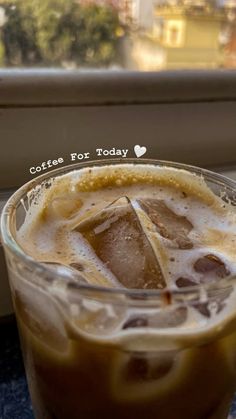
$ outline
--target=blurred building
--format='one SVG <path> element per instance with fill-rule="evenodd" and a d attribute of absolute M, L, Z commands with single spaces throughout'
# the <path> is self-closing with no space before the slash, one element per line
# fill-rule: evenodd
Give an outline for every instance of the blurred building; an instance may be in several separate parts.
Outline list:
<path fill-rule="evenodd" d="M 149 29 L 153 26 L 154 10 L 154 6 L 157 2 L 157 0 L 133 0 L 132 5 L 131 14 L 132 12 L 132 20 L 136 27 L 140 29 L 141 30 L 145 29 Z"/>
<path fill-rule="evenodd" d="M 222 24 L 226 18 L 223 10 L 217 7 L 215 1 L 205 0 L 199 0 L 195 1 L 187 0 L 169 0 L 167 3 L 154 6 L 154 20 L 152 32 L 143 37 L 136 40 L 133 51 L 134 58 L 139 68 L 145 70 L 153 70 L 165 68 L 169 69 L 184 68 L 213 68 L 222 66 L 223 62 L 223 56 L 219 40 Z"/>
<path fill-rule="evenodd" d="M 222 6 L 223 6 L 224 9 L 227 16 L 227 22 L 225 26 L 223 31 L 224 39 L 223 39 L 225 50 L 225 57 L 224 66 L 227 68 L 236 68 L 236 0 L 225 0 Z"/>
<path fill-rule="evenodd" d="M 145 28 L 151 28 L 153 21 L 153 4 L 159 0 L 77 0 L 81 4 L 93 4 L 104 5 L 108 4 L 114 7 L 118 10 L 121 22 L 127 25 L 132 25 L 132 27 Z"/>
<path fill-rule="evenodd" d="M 222 4 L 223 6 L 230 9 L 231 7 L 231 9 L 234 8 L 235 10 L 236 6 L 236 0 L 224 0 Z"/>

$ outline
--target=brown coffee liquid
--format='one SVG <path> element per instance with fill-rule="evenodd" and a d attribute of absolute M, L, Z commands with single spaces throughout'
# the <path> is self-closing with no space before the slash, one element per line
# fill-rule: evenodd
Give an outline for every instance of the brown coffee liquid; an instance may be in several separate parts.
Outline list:
<path fill-rule="evenodd" d="M 17 239 L 24 251 L 35 259 L 44 263 L 57 275 L 60 271 L 71 277 L 74 284 L 68 294 L 61 284 L 50 284 L 45 290 L 14 277 L 15 305 L 25 353 L 25 360 L 32 397 L 37 418 L 78 419 L 108 418 L 167 419 L 226 419 L 236 382 L 236 321 L 234 311 L 236 296 L 233 284 L 221 288 L 215 285 L 236 272 L 236 261 L 234 247 L 236 236 L 236 221 L 233 207 L 212 193 L 201 178 L 181 170 L 142 165 L 126 165 L 81 170 L 54 180 L 49 188 L 44 187 L 34 196 L 24 222 L 17 234 Z M 162 296 L 151 306 L 139 305 L 140 297 L 134 294 L 131 302 L 121 297 L 102 299 L 96 291 L 90 297 L 76 290 L 76 282 L 80 284 L 88 284 L 120 289 L 162 290 Z M 184 301 L 174 302 L 169 289 L 182 290 L 190 286 L 197 286 L 195 295 L 188 304 Z M 66 294 L 67 307 L 60 302 Z M 213 288 L 204 291 L 206 283 Z"/>

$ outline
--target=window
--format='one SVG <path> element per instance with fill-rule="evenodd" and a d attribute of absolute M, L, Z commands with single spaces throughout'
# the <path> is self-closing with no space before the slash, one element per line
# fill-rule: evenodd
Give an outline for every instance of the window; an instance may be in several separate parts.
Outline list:
<path fill-rule="evenodd" d="M 47 67 L 69 69 L 105 69 L 150 71 L 155 70 L 195 68 L 236 68 L 236 0 L 0 0 L 0 68 Z"/>

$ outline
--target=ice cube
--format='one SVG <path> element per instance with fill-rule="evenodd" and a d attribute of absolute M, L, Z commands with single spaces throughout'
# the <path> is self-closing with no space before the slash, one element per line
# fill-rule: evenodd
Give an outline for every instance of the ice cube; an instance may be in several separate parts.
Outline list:
<path fill-rule="evenodd" d="M 146 316 L 136 316 L 131 318 L 127 320 L 126 321 L 123 326 L 123 329 L 136 328 L 147 327 L 148 325 L 148 317 Z"/>
<path fill-rule="evenodd" d="M 194 302 L 193 300 L 192 306 L 204 316 L 209 317 L 213 316 L 223 310 L 227 304 L 227 300 L 231 294 L 233 290 L 232 286 L 226 284 L 225 287 L 215 285 L 211 281 L 210 287 L 206 289 L 204 301 L 202 301 L 200 288 L 198 295 L 196 293 L 196 298 Z M 200 285 L 193 280 L 188 278 L 181 277 L 176 280 L 176 285 L 181 288 Z M 203 267 L 210 267 L 204 262 Z"/>
<path fill-rule="evenodd" d="M 184 351 L 180 352 L 174 351 L 161 351 L 156 349 L 152 352 L 119 352 L 114 360 L 111 370 L 111 379 L 110 386 L 114 399 L 120 402 L 137 402 L 138 399 L 141 407 L 149 400 L 154 400 L 159 397 L 163 397 L 163 392 L 168 397 L 168 392 L 173 392 L 178 382 L 184 375 L 189 370 Z M 145 417 L 145 411 L 142 416 Z"/>
<path fill-rule="evenodd" d="M 82 206 L 82 202 L 80 198 L 79 199 L 77 195 L 70 193 L 66 194 L 68 195 L 63 195 L 55 198 L 51 200 L 47 206 L 43 209 L 43 211 L 42 215 L 47 219 L 51 217 L 55 218 L 60 218 L 69 219 L 73 218 L 73 216 L 78 214 L 78 212 Z"/>
<path fill-rule="evenodd" d="M 193 306 L 196 310 L 200 312 L 200 314 L 201 314 L 205 317 L 211 317 L 211 313 L 209 309 L 209 305 L 208 302 L 204 302 L 206 303 L 194 303 Z"/>
<path fill-rule="evenodd" d="M 176 284 L 179 288 L 195 286 L 198 285 L 197 282 L 194 281 L 189 279 L 189 278 L 184 277 L 180 277 L 176 280 Z"/>
<path fill-rule="evenodd" d="M 74 324 L 79 330 L 83 330 L 87 333 L 95 335 L 107 335 L 113 333 L 118 329 L 120 329 L 126 315 L 126 313 L 123 307 L 113 306 L 107 303 L 96 301 L 91 300 L 84 298 L 80 305 L 74 304 L 72 314 Z M 76 312 L 75 307 L 77 310 Z"/>
<path fill-rule="evenodd" d="M 204 316 L 209 318 L 214 316 L 222 311 L 226 306 L 226 300 L 228 297 L 219 296 L 215 298 L 211 298 L 208 293 L 209 300 L 207 302 L 201 303 L 194 303 L 192 306 Z"/>
<path fill-rule="evenodd" d="M 185 323 L 187 319 L 187 308 L 183 306 L 177 307 L 173 307 L 169 306 L 161 309 L 155 314 L 149 318 L 149 326 L 155 328 L 169 328 L 178 327 Z"/>
<path fill-rule="evenodd" d="M 209 298 L 208 309 L 211 314 L 212 315 L 217 314 L 223 310 L 226 306 L 227 305 L 227 301 L 233 291 L 233 287 L 229 284 L 225 284 L 224 288 L 220 283 L 218 288 L 217 285 L 210 288 L 207 293 Z"/>
<path fill-rule="evenodd" d="M 83 270 L 83 265 L 80 263 L 72 263 L 68 266 L 58 262 L 44 261 L 40 263 L 42 263 L 60 277 L 60 275 L 66 275 L 68 281 L 71 282 L 75 282 L 78 284 L 83 284 L 87 283 L 86 279 L 82 275 Z M 50 277 L 49 280 L 50 282 Z"/>
<path fill-rule="evenodd" d="M 161 329 L 181 326 L 187 319 L 187 308 L 182 306 L 178 307 L 173 307 L 169 306 L 156 311 L 157 312 L 144 316 L 138 316 L 132 317 L 125 322 L 122 329 L 139 328 L 148 327 L 155 328 L 159 328 Z"/>
<path fill-rule="evenodd" d="M 185 216 L 180 216 L 175 213 L 167 206 L 163 200 L 151 199 L 139 199 L 137 201 L 142 210 L 146 213 L 152 222 L 156 227 L 160 235 L 169 240 L 175 242 L 180 249 L 189 249 L 193 247 L 193 245 L 188 235 L 191 230 L 192 230 L 193 226 L 189 220 Z"/>
<path fill-rule="evenodd" d="M 214 277 L 223 278 L 231 274 L 230 273 L 229 269 L 225 266 L 225 264 L 220 258 L 213 254 L 208 254 L 198 259 L 194 264 L 194 270 L 199 273 L 205 274 L 205 276 L 209 274 L 213 275 Z"/>
<path fill-rule="evenodd" d="M 63 352 L 67 350 L 69 343 L 63 315 L 59 305 L 55 298 L 49 294 L 49 292 L 28 283 L 23 283 L 23 281 L 15 291 L 14 300 L 15 308 L 19 322 L 24 326 L 29 334 L 34 336 L 41 344 L 51 348 L 52 349 L 57 352 Z"/>
<path fill-rule="evenodd" d="M 128 288 L 151 289 L 164 288 L 166 285 L 161 268 L 153 249 L 142 227 L 138 217 L 130 202 L 127 198 L 122 197 L 94 216 L 80 223 L 74 230 L 80 233 L 93 249 L 97 256 L 112 273 L 122 285 Z"/>
<path fill-rule="evenodd" d="M 174 361 L 171 353 L 171 355 L 164 353 L 158 353 L 158 356 L 154 356 L 150 357 L 146 354 L 137 354 L 130 357 L 129 361 L 127 363 L 123 373 L 124 375 L 124 380 L 127 382 L 149 382 L 154 380 L 158 380 L 166 375 L 172 369 Z"/>

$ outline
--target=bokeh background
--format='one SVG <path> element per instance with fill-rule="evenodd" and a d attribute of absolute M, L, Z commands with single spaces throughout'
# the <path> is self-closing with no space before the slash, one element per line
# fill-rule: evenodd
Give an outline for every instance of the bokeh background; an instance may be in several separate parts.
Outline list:
<path fill-rule="evenodd" d="M 179 69 L 236 68 L 236 0 L 23 0 L 0 0 L 0 67 L 56 67 L 69 69 L 86 68 L 101 68 L 152 71 L 167 69 Z"/>

